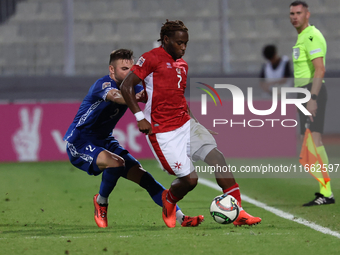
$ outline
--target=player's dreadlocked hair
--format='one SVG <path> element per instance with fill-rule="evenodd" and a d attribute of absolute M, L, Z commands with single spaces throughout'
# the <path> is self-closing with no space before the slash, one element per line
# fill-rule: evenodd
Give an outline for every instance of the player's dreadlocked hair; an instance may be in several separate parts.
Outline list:
<path fill-rule="evenodd" d="M 110 65 L 115 61 L 119 59 L 124 59 L 129 60 L 133 59 L 133 51 L 128 49 L 117 49 L 119 50 L 112 51 L 110 55 L 109 65 L 110 63 Z"/>
<path fill-rule="evenodd" d="M 157 40 L 163 42 L 164 37 L 165 35 L 169 37 L 173 36 L 176 31 L 181 31 L 188 32 L 188 28 L 185 26 L 183 22 L 179 20 L 171 21 L 169 21 L 168 18 L 161 28 L 160 37 L 161 38 Z"/>

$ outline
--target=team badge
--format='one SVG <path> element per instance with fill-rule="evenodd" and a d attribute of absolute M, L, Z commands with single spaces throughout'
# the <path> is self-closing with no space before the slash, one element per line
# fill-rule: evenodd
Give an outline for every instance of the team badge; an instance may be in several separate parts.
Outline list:
<path fill-rule="evenodd" d="M 299 58 L 300 54 L 300 48 L 293 48 L 293 55 L 296 60 Z"/>
<path fill-rule="evenodd" d="M 104 82 L 102 85 L 102 89 L 104 89 L 108 87 L 111 87 L 111 82 Z"/>
<path fill-rule="evenodd" d="M 181 74 L 181 69 L 180 68 L 176 68 L 177 73 L 180 74 Z"/>
<path fill-rule="evenodd" d="M 137 65 L 141 67 L 142 67 L 143 63 L 145 62 L 145 58 L 142 57 L 142 56 L 137 60 L 136 65 Z"/>

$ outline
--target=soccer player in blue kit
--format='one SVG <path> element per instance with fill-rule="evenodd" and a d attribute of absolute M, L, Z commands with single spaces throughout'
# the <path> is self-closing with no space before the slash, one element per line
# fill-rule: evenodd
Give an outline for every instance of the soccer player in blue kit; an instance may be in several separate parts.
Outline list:
<path fill-rule="evenodd" d="M 153 178 L 151 174 L 145 171 L 139 162 L 125 149 L 120 144 L 112 135 L 112 131 L 120 119 L 124 114 L 128 108 L 125 103 L 120 91 L 120 85 L 134 63 L 132 50 L 120 49 L 110 53 L 109 68 L 109 74 L 97 80 L 91 87 L 88 93 L 81 104 L 77 113 L 72 123 L 64 136 L 64 140 L 67 141 L 67 153 L 72 164 L 76 167 L 86 172 L 90 175 L 96 176 L 102 174 L 102 178 L 99 193 L 94 196 L 93 200 L 95 208 L 94 218 L 98 227 L 104 228 L 108 226 L 107 217 L 108 197 L 113 190 L 119 178 L 122 177 L 132 181 L 138 184 L 147 191 L 155 203 L 162 207 L 162 194 L 165 188 Z M 178 206 L 176 209 L 176 219 L 183 227 L 198 226 L 203 220 L 203 216 L 192 217 L 184 215 Z M 138 101 L 144 101 L 144 89 L 142 85 L 136 85 L 134 89 Z"/>

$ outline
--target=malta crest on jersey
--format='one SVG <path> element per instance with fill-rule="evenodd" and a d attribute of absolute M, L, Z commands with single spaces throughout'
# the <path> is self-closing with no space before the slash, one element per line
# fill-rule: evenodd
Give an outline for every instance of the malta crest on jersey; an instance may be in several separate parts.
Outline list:
<path fill-rule="evenodd" d="M 293 55 L 296 60 L 299 58 L 300 54 L 300 48 L 293 48 Z"/>

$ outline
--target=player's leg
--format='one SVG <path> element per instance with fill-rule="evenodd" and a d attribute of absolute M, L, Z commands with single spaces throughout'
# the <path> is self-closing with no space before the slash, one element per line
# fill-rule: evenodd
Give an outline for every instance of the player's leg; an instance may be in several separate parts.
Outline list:
<path fill-rule="evenodd" d="M 85 141 L 79 139 L 73 143 L 67 143 L 67 153 L 72 164 L 76 167 L 86 172 L 90 175 L 98 175 L 103 172 L 101 185 L 99 193 L 94 196 L 93 200 L 95 208 L 95 213 L 94 217 L 97 225 L 100 227 L 107 227 L 107 213 L 108 197 L 115 185 L 120 175 L 119 171 L 123 169 L 124 164 L 124 160 L 120 157 L 104 149 L 100 141 L 95 142 L 95 143 L 84 140 Z"/>
<path fill-rule="evenodd" d="M 178 201 L 179 201 L 189 192 L 194 189 L 197 184 L 198 177 L 195 172 L 193 172 L 185 176 L 177 177 L 172 183 L 169 189 L 164 191 L 162 195 L 163 209 L 162 215 L 163 219 L 167 226 L 171 228 L 175 226 L 175 222 L 174 217 L 175 207 Z M 202 222 L 203 220 L 204 216 L 198 216 Z"/>
<path fill-rule="evenodd" d="M 122 147 L 120 145 L 116 139 L 112 138 L 107 143 L 106 147 L 113 153 L 118 155 L 123 158 L 124 162 L 124 169 L 120 172 L 121 176 L 138 184 L 142 187 L 147 190 L 149 194 L 156 204 L 161 206 L 162 202 L 161 199 L 161 195 L 157 195 L 158 193 L 162 194 L 164 187 L 153 178 L 151 174 L 147 173 L 142 167 L 140 163 L 126 150 Z"/>
<path fill-rule="evenodd" d="M 239 186 L 236 182 L 233 175 L 229 170 L 224 157 L 223 153 L 217 149 L 217 145 L 215 140 L 208 130 L 203 126 L 191 119 L 191 158 L 196 161 L 201 160 L 211 166 L 215 166 L 215 174 L 216 180 L 218 184 L 221 188 L 224 194 L 229 194 L 236 198 L 239 204 L 240 208 L 240 214 L 237 220 L 233 222 L 235 226 L 240 225 L 252 225 L 257 224 L 261 222 L 261 218 L 252 216 L 244 211 L 241 204 L 241 196 Z"/>
<path fill-rule="evenodd" d="M 182 177 L 177 177 L 172 183 L 167 195 L 167 200 L 172 203 L 175 204 L 182 199 L 185 195 L 196 187 L 198 179 L 196 172 L 194 172 Z"/>
<path fill-rule="evenodd" d="M 232 173 L 228 171 L 222 171 L 221 169 L 229 169 L 225 161 L 224 155 L 216 148 L 212 149 L 204 159 L 204 154 L 200 154 L 204 149 L 204 145 L 202 150 L 202 147 L 195 156 L 203 156 L 202 160 L 211 166 L 215 166 L 215 169 L 220 169 L 220 172 L 215 170 L 215 174 L 216 180 L 218 184 L 222 189 L 223 193 L 226 194 L 231 195 L 236 198 L 237 201 L 240 208 L 240 212 L 239 217 L 232 223 L 236 226 L 247 225 L 252 225 L 257 224 L 261 222 L 261 218 L 252 216 L 245 211 L 242 206 L 241 196 L 239 186 L 235 180 Z"/>
<path fill-rule="evenodd" d="M 111 151 L 120 156 L 124 159 L 125 165 L 124 170 L 121 175 L 121 176 L 138 184 L 145 189 L 156 204 L 162 207 L 163 205 L 162 199 L 162 195 L 165 189 L 159 182 L 157 182 L 151 174 L 145 171 L 141 165 L 129 152 L 119 145 L 118 141 L 112 138 L 107 144 L 106 147 Z M 179 223 L 183 226 L 196 226 L 200 224 L 203 220 L 203 216 L 189 217 L 191 216 L 184 215 L 180 208 L 176 204 L 175 210 L 176 218 Z"/>
<path fill-rule="evenodd" d="M 162 201 L 162 194 L 165 189 L 159 182 L 157 182 L 151 174 L 144 170 L 140 163 L 129 153 L 126 151 L 121 154 L 124 159 L 126 163 L 124 176 L 123 174 L 122 177 L 134 182 L 139 185 L 146 190 L 154 202 L 158 205 L 162 207 L 163 206 Z M 176 210 L 179 211 L 178 214 L 179 216 L 181 213 L 181 209 L 177 206 Z M 182 218 L 184 214 L 182 213 Z"/>
<path fill-rule="evenodd" d="M 323 84 L 319 92 L 317 100 L 317 107 L 318 105 L 317 113 L 315 117 L 313 117 L 313 122 L 310 123 L 310 128 L 312 135 L 317 151 L 321 158 L 323 164 L 325 164 L 328 166 L 329 163 L 327 154 L 324 146 L 322 140 L 322 136 L 324 125 L 327 96 L 326 86 Z M 331 204 L 335 203 L 334 197 L 331 189 L 331 185 L 330 180 L 328 176 L 328 171 L 325 178 L 317 178 L 319 183 L 319 192 L 315 194 L 315 199 L 303 205 L 304 206 Z M 305 131 L 305 125 L 304 125 L 306 118 L 299 110 L 300 121 L 301 123 L 301 134 L 303 135 Z M 310 90 L 311 84 L 306 87 Z"/>
<path fill-rule="evenodd" d="M 193 161 L 202 160 L 210 166 L 215 166 L 215 176 L 217 183 L 222 189 L 223 193 L 227 193 L 233 196 L 238 200 L 239 204 L 241 204 L 241 198 L 238 184 L 236 182 L 232 173 L 230 172 L 226 163 L 224 155 L 217 148 L 216 142 L 214 138 L 206 128 L 192 119 L 190 124 L 191 124 L 190 130 L 191 134 L 191 157 Z M 225 171 L 226 168 L 229 171 Z"/>
<path fill-rule="evenodd" d="M 100 204 L 108 204 L 108 198 L 115 186 L 119 178 L 124 170 L 125 162 L 123 158 L 109 151 L 105 150 L 100 152 L 96 160 L 95 170 L 102 172 L 102 180 L 97 201 Z"/>
<path fill-rule="evenodd" d="M 150 196 L 155 203 L 163 208 L 162 198 L 162 194 L 165 189 L 150 173 L 144 170 L 140 164 L 135 164 L 128 170 L 126 178 L 138 184 L 147 191 Z M 198 216 L 194 217 L 186 216 L 176 204 L 176 220 L 183 226 L 196 226 L 200 224 L 203 220 Z M 136 162 L 136 160 L 131 160 L 134 158 L 129 154 L 123 157 L 128 167 L 129 162 Z"/>
<path fill-rule="evenodd" d="M 189 132 L 190 124 L 188 122 L 181 127 L 173 131 L 163 133 L 153 134 L 146 137 L 152 150 L 157 160 L 166 172 L 177 177 L 173 182 L 169 190 L 165 190 L 162 195 L 163 209 L 162 217 L 168 227 L 175 227 L 176 222 L 175 217 L 175 209 L 176 203 L 180 200 L 191 190 L 197 185 L 197 176 L 194 171 L 194 167 L 188 155 L 188 142 L 190 138 Z"/>
<path fill-rule="evenodd" d="M 327 97 L 327 93 L 326 86 L 323 84 L 320 90 L 317 101 L 318 108 L 317 115 L 315 119 L 315 123 L 312 123 L 311 128 L 313 139 L 315 143 L 317 151 L 321 158 L 323 163 L 327 165 L 327 167 L 329 163 L 328 156 L 322 141 L 322 135 L 324 126 L 325 116 Z M 323 178 L 319 180 L 319 187 L 320 193 L 323 197 L 323 204 L 330 204 L 335 203 L 331 188 L 331 183 L 329 178 Z M 326 168 L 328 171 L 328 167 Z M 328 177 L 328 172 L 327 175 Z"/>
<path fill-rule="evenodd" d="M 228 169 L 225 159 L 224 155 L 217 149 L 217 145 L 215 139 L 205 127 L 198 123 L 194 119 L 190 119 L 190 156 L 194 162 L 195 161 L 202 160 L 210 166 L 215 166 L 215 174 L 216 180 L 219 186 L 224 190 L 231 187 L 236 184 L 233 174 L 229 171 L 225 171 L 225 169 Z M 223 166 L 224 171 L 221 170 Z"/>
<path fill-rule="evenodd" d="M 215 176 L 217 183 L 222 189 L 223 190 L 225 190 L 236 185 L 237 184 L 234 178 L 233 173 L 229 171 L 228 167 L 225 161 L 224 155 L 216 148 L 213 148 L 207 155 L 204 159 L 205 164 L 206 163 L 210 166 L 215 166 Z M 228 169 L 228 171 L 224 171 L 221 169 Z"/>
<path fill-rule="evenodd" d="M 330 178 L 323 178 L 319 183 L 320 192 L 324 197 L 323 202 L 324 200 L 324 204 L 331 204 L 335 203 L 335 201 L 331 188 L 331 183 Z M 327 153 L 326 152 L 325 147 L 322 145 L 316 148 L 318 153 L 320 156 L 324 165 L 326 165 L 327 175 L 328 177 L 328 166 L 329 162 Z"/>
<path fill-rule="evenodd" d="M 122 171 L 124 171 L 124 166 L 125 162 L 121 157 L 113 153 L 106 150 L 102 150 L 104 151 L 100 152 L 96 160 L 96 164 L 94 166 L 95 171 L 102 172 L 102 181 L 101 181 L 99 193 L 95 195 L 93 200 L 95 208 L 95 216 L 94 214 L 95 221 L 98 227 L 104 228 L 108 226 L 107 219 L 107 210 L 109 201 L 108 200 L 109 196 L 116 185 L 117 182 L 121 175 Z"/>
<path fill-rule="evenodd" d="M 335 200 L 331 189 L 331 184 L 330 179 L 328 175 L 328 167 L 329 162 L 327 153 L 326 152 L 325 147 L 323 146 L 321 133 L 317 132 L 312 132 L 312 136 L 315 144 L 317 152 L 320 156 L 322 161 L 322 164 L 327 166 L 325 169 L 327 170 L 327 178 L 317 178 L 319 183 L 319 192 L 315 193 L 315 198 L 311 201 L 307 203 L 303 204 L 303 206 L 323 205 L 328 204 L 334 204 Z"/>

